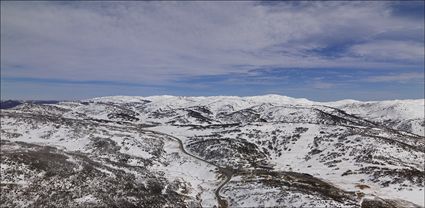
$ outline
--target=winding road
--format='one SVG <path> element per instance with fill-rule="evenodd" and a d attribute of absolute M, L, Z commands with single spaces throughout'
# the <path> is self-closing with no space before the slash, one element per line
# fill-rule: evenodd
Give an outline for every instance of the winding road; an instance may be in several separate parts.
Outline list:
<path fill-rule="evenodd" d="M 165 136 L 170 138 L 175 141 L 179 143 L 179 149 L 185 154 L 191 157 L 206 163 L 213 166 L 217 168 L 219 173 L 223 175 L 225 178 L 214 192 L 218 203 L 218 207 L 220 208 L 224 208 L 228 207 L 228 203 L 220 194 L 221 189 L 230 181 L 233 175 L 233 171 L 230 169 L 221 167 L 211 162 L 192 154 L 187 151 L 184 147 L 182 140 L 174 136 L 161 132 L 152 130 L 144 129 L 142 129 L 146 132 L 148 132 Z"/>

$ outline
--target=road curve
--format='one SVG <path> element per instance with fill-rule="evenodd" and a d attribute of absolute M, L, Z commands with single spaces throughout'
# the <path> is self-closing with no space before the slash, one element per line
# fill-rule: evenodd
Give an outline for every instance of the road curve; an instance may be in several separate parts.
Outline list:
<path fill-rule="evenodd" d="M 131 127 L 135 130 L 143 131 L 161 135 L 171 138 L 173 140 L 177 141 L 179 145 L 179 149 L 185 154 L 196 159 L 211 165 L 217 168 L 218 170 L 225 178 L 223 181 L 215 191 L 215 195 L 217 199 L 218 205 L 218 207 L 223 208 L 228 207 L 228 202 L 221 197 L 220 192 L 223 187 L 231 180 L 233 173 L 231 169 L 221 167 L 211 162 L 190 153 L 186 151 L 184 147 L 183 142 L 178 138 L 174 136 L 161 132 L 144 128 L 142 128 L 129 122 L 127 122 L 119 123 L 107 120 L 103 120 L 107 123 L 115 123 L 121 125 L 125 125 L 128 129 L 128 127 L 132 128 Z M 85 120 L 81 119 L 66 118 L 62 118 L 60 119 L 71 121 L 85 122 Z M 25 117 L 32 116 L 31 114 L 23 113 L 19 114 Z M 45 115 L 45 117 L 53 119 L 58 119 L 57 117 L 49 116 Z M 105 126 L 110 128 L 110 125 L 102 123 L 99 124 Z M 8 113 L 6 112 L 2 112 L 2 114 Z"/>
<path fill-rule="evenodd" d="M 221 189 L 231 180 L 232 176 L 232 172 L 228 169 L 219 166 L 211 162 L 192 154 L 187 151 L 184 147 L 182 140 L 174 136 L 161 132 L 152 130 L 144 129 L 143 130 L 143 131 L 150 132 L 156 134 L 164 135 L 165 136 L 170 138 L 175 141 L 177 141 L 179 145 L 179 149 L 185 154 L 196 159 L 206 163 L 213 166 L 217 168 L 220 173 L 225 177 L 224 179 L 219 186 L 215 191 L 215 195 L 217 199 L 218 205 L 219 208 L 224 208 L 228 207 L 228 203 L 220 194 Z"/>

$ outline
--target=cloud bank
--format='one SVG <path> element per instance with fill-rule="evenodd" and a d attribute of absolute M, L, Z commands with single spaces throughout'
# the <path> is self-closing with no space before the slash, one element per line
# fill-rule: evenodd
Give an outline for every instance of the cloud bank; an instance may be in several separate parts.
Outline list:
<path fill-rule="evenodd" d="M 261 92 L 275 91 L 297 87 L 296 83 L 303 83 L 309 89 L 329 90 L 344 84 L 337 76 L 347 75 L 347 70 L 364 72 L 364 70 L 376 71 L 360 78 L 356 74 L 355 79 L 347 78 L 344 82 L 371 83 L 383 83 L 387 80 L 407 81 L 422 72 L 424 65 L 424 31 L 423 2 L 240 2 L 82 2 L 1 2 L 1 73 L 3 81 L 23 82 L 78 84 L 124 85 L 146 87 L 182 88 L 181 92 L 187 92 L 191 88 L 210 88 L 222 84 L 227 87 L 236 86 L 269 86 Z M 303 73 L 304 69 L 322 71 L 322 74 Z M 326 74 L 325 69 L 337 70 L 331 74 Z M 211 89 L 210 94 L 223 94 Z M 9 90 L 15 85 L 7 83 Z M 292 69 L 300 73 L 286 72 Z M 171 94 L 177 91 L 165 90 Z M 241 91 L 234 94 L 247 94 Z M 394 79 L 399 74 L 403 77 Z"/>
<path fill-rule="evenodd" d="M 290 3 L 228 2 L 43 2 L 1 2 L 1 60 L 2 76 L 82 80 L 106 80 L 145 83 L 167 83 L 187 77 L 244 73 L 257 69 L 278 68 L 366 68 L 371 69 L 416 67 L 423 65 L 424 47 L 424 32 L 423 18 L 410 18 L 399 13 L 391 2 L 312 2 Z"/>

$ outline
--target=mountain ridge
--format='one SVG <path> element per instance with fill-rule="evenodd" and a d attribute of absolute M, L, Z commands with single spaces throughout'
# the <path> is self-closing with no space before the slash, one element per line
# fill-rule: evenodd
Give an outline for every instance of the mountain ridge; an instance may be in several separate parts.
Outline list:
<path fill-rule="evenodd" d="M 376 102 L 342 101 L 331 104 L 273 95 L 256 97 L 180 97 L 170 96 L 132 97 L 114 96 L 51 104 L 38 104 L 28 103 L 1 110 L 2 161 L 2 194 L 2 204 L 17 206 L 17 201 L 23 201 L 30 205 L 69 206 L 129 206 L 172 206 L 174 201 L 179 206 L 200 207 L 255 207 L 260 206 L 313 207 L 418 207 L 423 206 L 424 177 L 423 160 L 425 153 L 423 105 L 424 100 L 388 101 Z M 44 195 L 39 199 L 34 195 L 19 195 L 40 185 L 49 190 L 58 198 L 71 197 L 65 200 L 49 201 Z M 84 181 L 77 180 L 72 175 L 95 181 L 108 180 L 106 184 L 98 183 L 87 186 Z M 44 154 L 66 159 L 54 163 L 45 159 Z M 108 194 L 118 191 L 123 194 L 109 199 Z M 107 187 L 127 180 L 126 186 Z M 77 192 L 64 192 L 63 185 Z M 52 167 L 62 171 L 53 172 L 45 167 Z M 95 190 L 108 190 L 103 193 Z"/>

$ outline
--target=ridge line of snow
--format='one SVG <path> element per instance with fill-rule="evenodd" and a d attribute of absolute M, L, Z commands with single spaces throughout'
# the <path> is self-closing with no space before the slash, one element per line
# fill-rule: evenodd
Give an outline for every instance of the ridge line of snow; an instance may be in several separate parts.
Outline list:
<path fill-rule="evenodd" d="M 292 103 L 306 104 L 315 105 L 322 105 L 337 106 L 356 103 L 361 104 L 372 104 L 383 103 L 387 104 L 392 103 L 403 103 L 407 102 L 412 103 L 416 103 L 424 105 L 425 98 L 419 99 L 397 99 L 391 100 L 369 101 L 362 101 L 350 99 L 346 99 L 334 101 L 327 101 L 323 102 L 319 101 L 314 101 L 304 98 L 295 98 L 287 96 L 274 94 L 265 94 L 267 95 L 245 96 L 181 96 L 165 95 L 145 96 L 147 97 L 139 96 L 125 96 L 121 95 L 113 96 L 96 97 L 82 100 L 83 101 L 99 101 L 128 102 L 155 101 L 158 101 L 168 99 L 176 99 L 188 101 L 197 102 L 204 100 L 218 101 L 223 100 L 238 100 L 247 102 L 251 101 L 264 103 L 268 102 L 273 103 L 279 102 Z"/>

